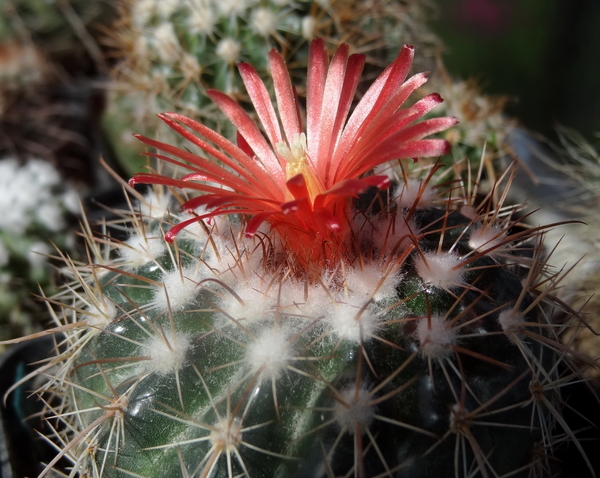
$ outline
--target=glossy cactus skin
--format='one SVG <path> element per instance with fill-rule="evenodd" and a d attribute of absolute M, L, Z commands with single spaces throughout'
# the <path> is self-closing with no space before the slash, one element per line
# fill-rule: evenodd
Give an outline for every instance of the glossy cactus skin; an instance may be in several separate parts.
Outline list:
<path fill-rule="evenodd" d="M 138 233 L 145 230 L 144 242 L 136 234 L 126 243 L 113 242 L 121 252 L 116 262 L 95 269 L 86 311 L 87 327 L 74 329 L 69 339 L 70 352 L 62 357 L 65 375 L 57 375 L 53 388 L 62 390 L 71 411 L 64 417 L 75 433 L 67 453 L 80 473 L 104 477 L 145 476 L 268 477 L 347 476 L 440 477 L 471 476 L 542 476 L 548 463 L 539 450 L 551 453 L 553 420 L 559 394 L 550 384 L 560 381 L 557 363 L 567 358 L 553 348 L 555 333 L 547 322 L 550 308 L 539 300 L 544 295 L 533 281 L 539 271 L 535 266 L 523 274 L 525 259 L 516 246 L 537 233 L 512 232 L 516 225 L 482 209 L 476 216 L 464 200 L 435 206 L 421 198 L 423 204 L 394 200 L 380 212 L 358 210 L 366 201 L 356 202 L 353 212 L 357 244 L 372 243 L 358 263 L 346 265 L 344 271 L 327 271 L 320 284 L 308 284 L 300 277 L 290 277 L 267 238 L 244 239 L 239 217 L 215 220 L 211 225 L 180 236 L 167 250 L 161 236 L 177 218 L 172 215 L 137 216 Z M 400 199 L 411 186 L 398 187 Z"/>

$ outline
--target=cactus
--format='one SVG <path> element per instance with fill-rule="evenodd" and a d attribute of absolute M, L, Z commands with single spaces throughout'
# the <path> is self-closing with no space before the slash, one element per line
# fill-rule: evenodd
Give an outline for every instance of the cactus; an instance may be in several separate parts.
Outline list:
<path fill-rule="evenodd" d="M 244 63 L 239 67 L 265 134 L 231 98 L 217 91 L 209 94 L 239 131 L 237 146 L 199 123 L 172 112 L 161 115 L 164 122 L 189 142 L 185 150 L 141 136 L 142 142 L 156 149 L 161 164 L 191 171 L 182 178 L 156 173 L 135 175 L 130 184 L 153 184 L 144 195 L 132 190 L 138 201 L 111 226 L 127 238 L 88 237 L 91 267 L 67 261 L 77 283 L 50 302 L 62 305 L 56 313 L 57 327 L 46 333 L 65 333 L 58 355 L 40 369 L 52 377 L 42 391 L 50 391 L 49 412 L 59 419 L 53 438 L 62 450 L 39 476 L 44 476 L 64 458 L 70 460 L 70 476 L 117 477 L 442 477 L 549 476 L 555 472 L 553 450 L 560 441 L 580 442 L 561 417 L 561 388 L 578 377 L 578 363 L 591 363 L 558 341 L 569 322 L 553 323 L 553 312 L 562 307 L 550 295 L 563 276 L 551 273 L 543 258 L 541 228 L 528 228 L 514 217 L 518 209 L 494 201 L 495 193 L 479 199 L 476 185 L 464 180 L 447 191 L 429 185 L 438 165 L 412 168 L 397 160 L 383 176 L 368 173 L 389 160 L 443 155 L 450 150 L 445 140 L 424 138 L 454 125 L 453 118 L 435 118 L 413 123 L 442 101 L 435 93 L 406 108 L 398 108 L 427 77 L 418 73 L 404 82 L 412 61 L 413 48 L 405 47 L 348 115 L 365 58 L 340 47 L 329 64 L 322 40 L 311 43 L 305 131 L 283 58 L 274 52 L 268 55 L 276 90 L 277 114 L 255 69 Z M 190 151 L 198 148 L 218 163 Z"/>
<path fill-rule="evenodd" d="M 536 216 L 536 221 L 542 225 L 571 219 L 575 221 L 563 227 L 548 231 L 545 242 L 553 249 L 554 263 L 570 270 L 556 296 L 581 313 L 587 326 L 570 329 L 563 337 L 563 342 L 581 352 L 596 357 L 600 348 L 598 307 L 599 261 L 597 233 L 600 223 L 596 207 L 600 193 L 599 187 L 600 173 L 598 166 L 600 155 L 599 145 L 586 139 L 575 131 L 564 127 L 557 127 L 559 143 L 554 144 L 548 140 L 542 140 L 522 130 L 516 130 L 511 137 L 512 144 L 523 165 L 523 172 L 514 186 L 512 195 L 515 200 L 527 200 L 535 207 L 540 207 L 541 211 Z M 585 377 L 592 378 L 596 390 L 600 387 L 600 371 L 596 368 L 590 368 L 584 371 Z"/>

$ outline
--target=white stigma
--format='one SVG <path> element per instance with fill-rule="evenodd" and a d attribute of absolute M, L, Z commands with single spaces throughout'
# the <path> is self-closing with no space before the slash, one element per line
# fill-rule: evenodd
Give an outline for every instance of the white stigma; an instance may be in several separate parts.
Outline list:
<path fill-rule="evenodd" d="M 302 163 L 306 161 L 307 142 L 305 133 L 295 133 L 292 143 L 289 146 L 287 142 L 283 141 L 276 144 L 276 148 L 279 155 L 285 159 L 287 163 L 295 164 L 296 163 Z"/>

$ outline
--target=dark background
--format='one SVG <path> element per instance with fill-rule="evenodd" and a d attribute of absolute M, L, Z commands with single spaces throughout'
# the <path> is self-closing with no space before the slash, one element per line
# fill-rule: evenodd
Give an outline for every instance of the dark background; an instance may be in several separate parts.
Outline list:
<path fill-rule="evenodd" d="M 447 47 L 443 57 L 447 68 L 455 77 L 463 79 L 473 77 L 478 80 L 485 93 L 506 95 L 512 98 L 507 113 L 520 119 L 524 125 L 552 137 L 557 123 L 577 130 L 597 143 L 600 123 L 600 0 L 435 0 L 439 7 L 439 15 L 432 27 Z"/>

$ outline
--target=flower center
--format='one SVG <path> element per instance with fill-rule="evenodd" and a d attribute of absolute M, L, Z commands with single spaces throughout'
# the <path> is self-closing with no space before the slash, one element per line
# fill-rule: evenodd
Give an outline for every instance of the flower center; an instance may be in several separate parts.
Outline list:
<path fill-rule="evenodd" d="M 291 144 L 284 142 L 280 142 L 275 145 L 278 153 L 286 162 L 286 180 L 289 180 L 298 175 L 303 175 L 309 195 L 312 204 L 315 198 L 318 194 L 322 193 L 324 189 L 320 183 L 310 163 L 307 153 L 307 146 L 305 133 L 298 134 L 296 133 Z M 285 196 L 286 202 L 295 199 L 289 190 L 286 190 Z"/>

